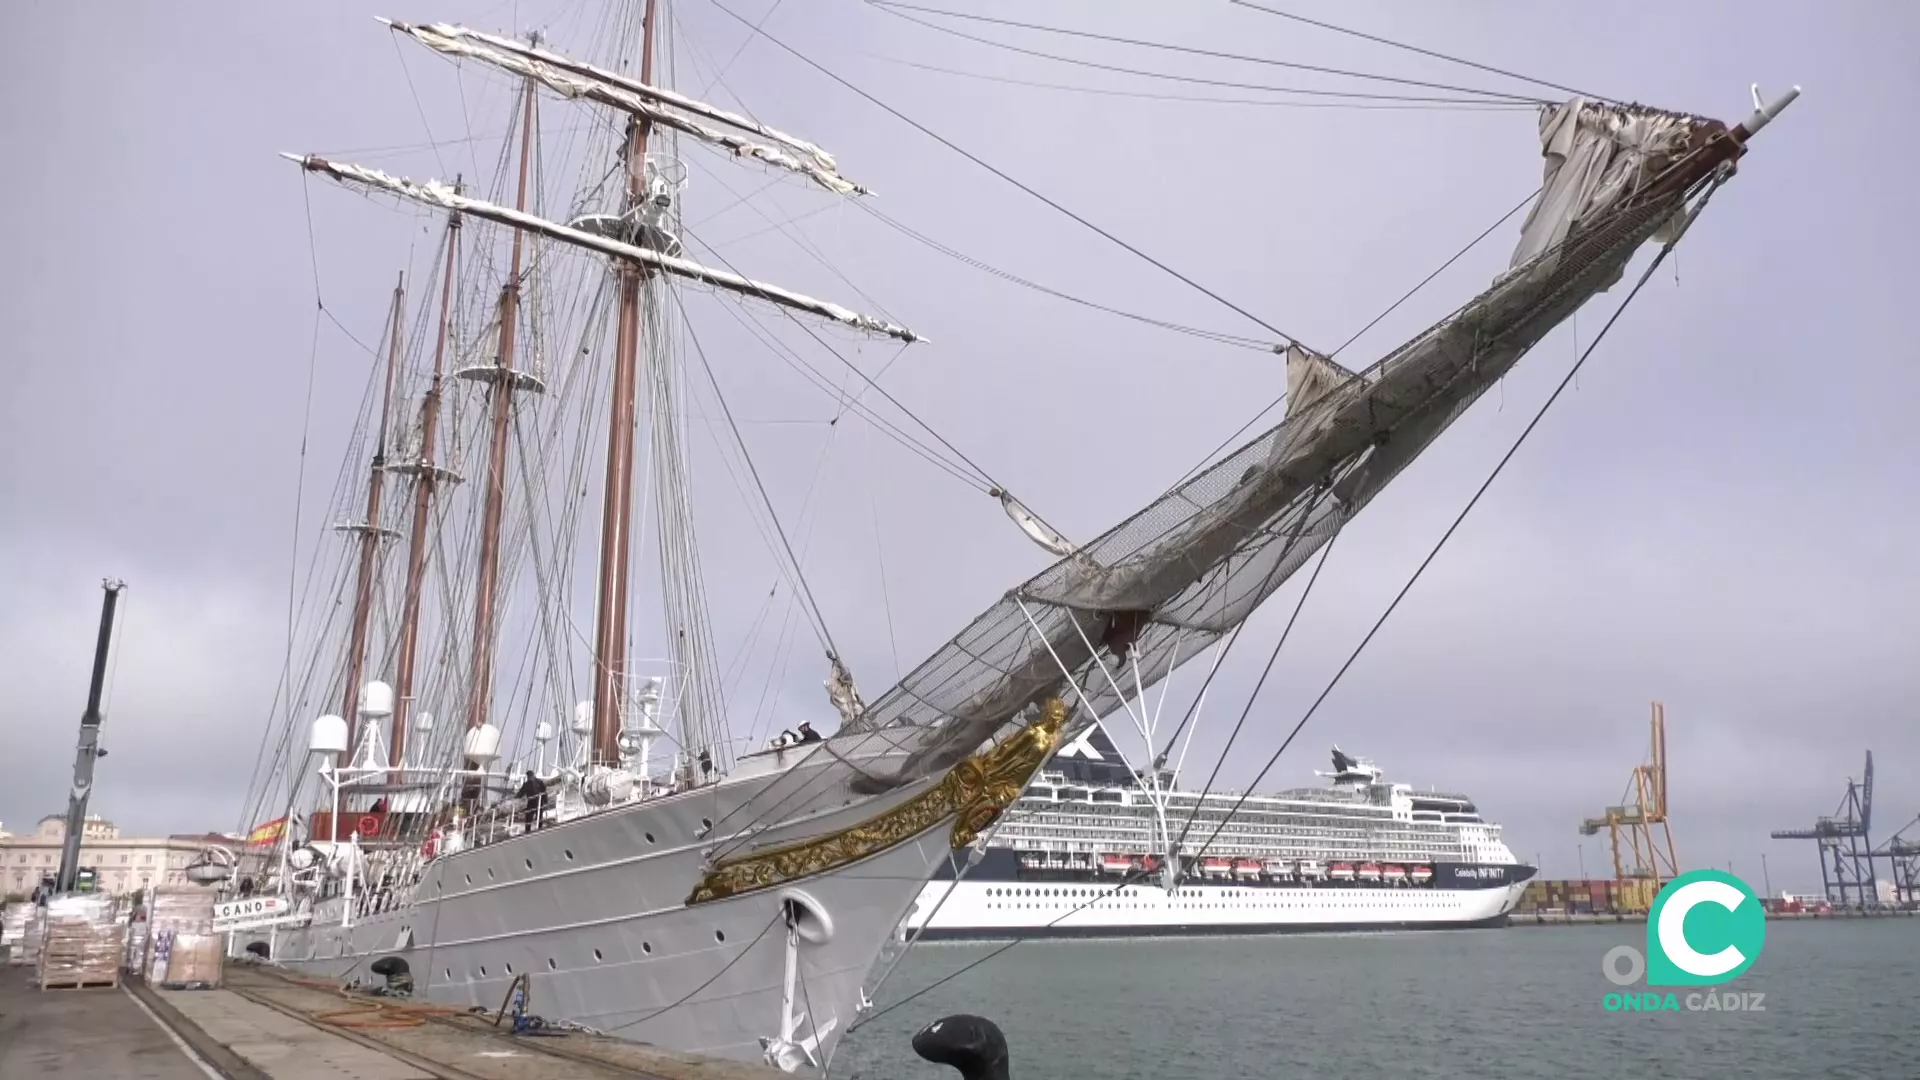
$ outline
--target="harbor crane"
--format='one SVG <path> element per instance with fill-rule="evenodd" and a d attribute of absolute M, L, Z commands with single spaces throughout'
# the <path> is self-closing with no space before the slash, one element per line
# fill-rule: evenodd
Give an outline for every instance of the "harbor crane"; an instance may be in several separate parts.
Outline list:
<path fill-rule="evenodd" d="M 1871 852 L 1873 859 L 1887 859 L 1890 868 L 1896 904 L 1909 908 L 1920 907 L 1920 829 L 1920 816 L 1895 833 L 1882 845 Z M 1911 831 L 1917 832 L 1915 838 L 1909 839 L 1907 835 Z"/>
<path fill-rule="evenodd" d="M 1580 835 L 1591 836 L 1605 830 L 1609 836 L 1616 886 L 1624 908 L 1645 911 L 1663 883 L 1680 874 L 1668 816 L 1667 762 L 1663 703 L 1651 703 L 1651 742 L 1649 761 L 1633 768 L 1620 804 L 1607 807 L 1602 816 L 1582 821 Z"/>
<path fill-rule="evenodd" d="M 1873 755 L 1868 749 L 1861 781 L 1848 777 L 1846 791 L 1835 814 L 1817 818 L 1811 828 L 1773 831 L 1770 835 L 1775 840 L 1814 840 L 1819 854 L 1824 896 L 1836 906 L 1865 908 L 1878 902 L 1874 865 L 1875 854 L 1869 841 L 1873 787 Z"/>

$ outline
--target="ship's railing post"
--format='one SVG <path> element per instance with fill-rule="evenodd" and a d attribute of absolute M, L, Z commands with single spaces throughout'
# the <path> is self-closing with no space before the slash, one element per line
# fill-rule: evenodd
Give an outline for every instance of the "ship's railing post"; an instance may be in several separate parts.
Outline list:
<path fill-rule="evenodd" d="M 348 842 L 343 904 L 342 905 L 342 928 L 350 928 L 353 924 L 353 910 L 355 899 L 355 866 L 358 854 L 358 834 L 357 830 L 351 834 Z M 331 830 L 337 836 L 337 825 L 332 825 Z"/>

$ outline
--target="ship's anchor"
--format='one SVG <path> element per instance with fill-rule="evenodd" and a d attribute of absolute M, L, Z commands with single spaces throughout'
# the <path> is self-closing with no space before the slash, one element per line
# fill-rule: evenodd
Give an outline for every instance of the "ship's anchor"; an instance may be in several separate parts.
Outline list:
<path fill-rule="evenodd" d="M 823 1025 L 816 1026 L 810 1035 L 797 1039 L 802 1026 L 808 1021 L 805 1011 L 796 1011 L 795 1000 L 799 971 L 800 915 L 797 904 L 790 899 L 781 903 L 787 927 L 781 1025 L 779 1037 L 759 1039 L 767 1063 L 785 1072 L 796 1072 L 803 1063 L 817 1069 L 820 1065 L 817 1054 L 820 1042 L 836 1028 L 837 1020 L 830 1019 Z"/>

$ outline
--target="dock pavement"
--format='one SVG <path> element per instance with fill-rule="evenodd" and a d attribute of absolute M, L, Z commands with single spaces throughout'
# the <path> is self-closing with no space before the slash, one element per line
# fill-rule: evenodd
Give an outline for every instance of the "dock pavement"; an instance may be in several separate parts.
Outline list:
<path fill-rule="evenodd" d="M 222 989 L 162 991 L 129 977 L 114 989 L 40 990 L 25 967 L 0 967 L 0 1080 L 39 1080 L 48 1076 L 107 1077 L 132 1080 L 755 1080 L 784 1076 L 770 1067 L 709 1060 L 581 1032 L 513 1035 L 509 1018 L 496 1027 L 493 1018 L 407 1000 L 354 994 L 242 962 L 228 966 Z"/>

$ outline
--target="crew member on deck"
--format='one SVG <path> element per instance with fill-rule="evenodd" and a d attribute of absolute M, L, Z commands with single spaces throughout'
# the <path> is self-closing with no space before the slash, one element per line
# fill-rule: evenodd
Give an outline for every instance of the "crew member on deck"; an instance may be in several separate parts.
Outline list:
<path fill-rule="evenodd" d="M 528 830 L 537 828 L 548 786 L 530 770 L 525 773 L 525 780 L 515 793 L 522 803 L 519 814 L 522 827 Z"/>
<path fill-rule="evenodd" d="M 798 726 L 798 741 L 802 743 L 821 742 L 823 737 L 813 729 L 810 723 L 803 721 Z"/>

